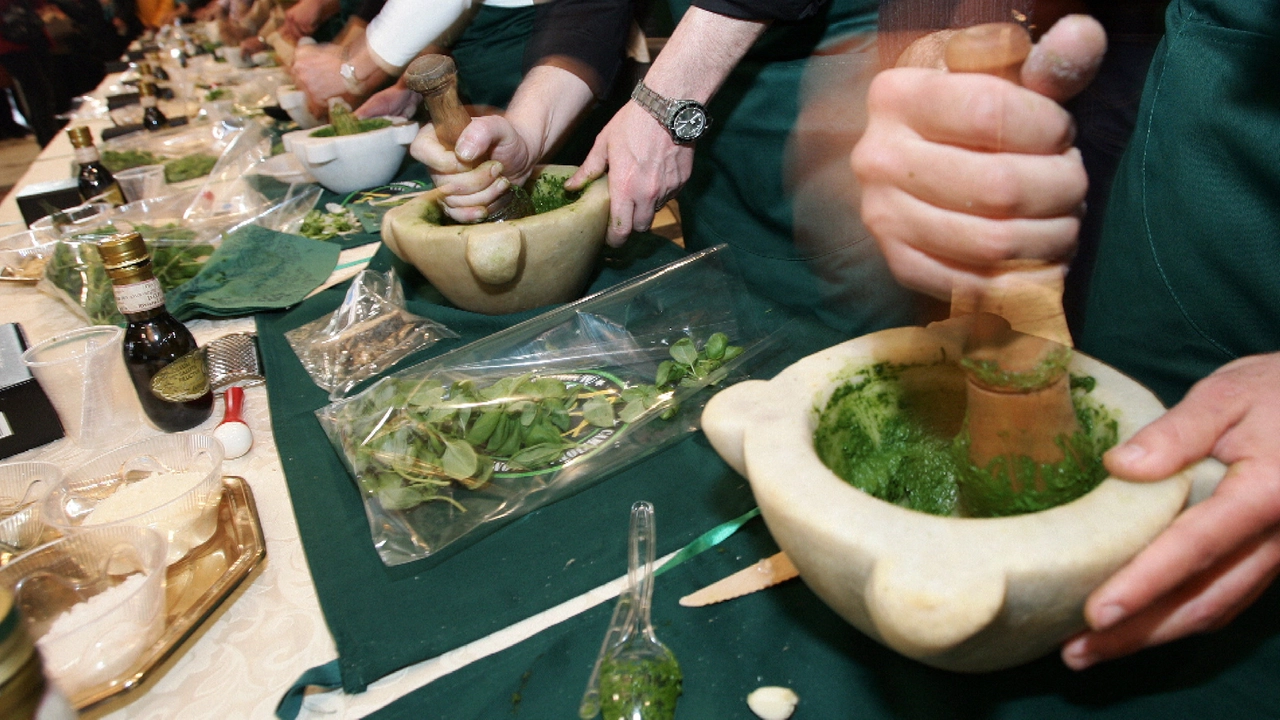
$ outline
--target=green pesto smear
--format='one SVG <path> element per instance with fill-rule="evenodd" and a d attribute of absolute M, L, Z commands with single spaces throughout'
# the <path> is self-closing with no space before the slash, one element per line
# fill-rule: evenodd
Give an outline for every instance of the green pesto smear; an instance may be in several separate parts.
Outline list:
<path fill-rule="evenodd" d="M 1071 376 L 1072 397 L 1080 430 L 1072 436 L 1057 439 L 1066 456 L 1060 463 L 1040 464 L 1028 458 L 997 458 L 983 469 L 968 461 L 969 440 L 963 424 L 963 377 L 955 366 L 904 366 L 885 363 L 862 369 L 832 395 L 820 417 L 814 440 L 818 457 L 842 479 L 876 497 L 907 508 L 932 514 L 983 517 L 1015 515 L 1042 510 L 1074 500 L 1095 488 L 1107 475 L 1100 456 L 1118 441 L 1118 426 L 1112 415 L 1091 396 L 1093 377 Z"/>
<path fill-rule="evenodd" d="M 1045 387 L 1059 379 L 1066 372 L 1072 353 L 1070 348 L 1060 345 L 1034 367 L 1029 370 L 1019 372 L 1006 370 L 995 360 L 976 360 L 965 358 L 960 360 L 961 365 L 972 373 L 977 381 L 988 387 L 1016 390 L 1032 390 Z"/>
<path fill-rule="evenodd" d="M 682 673 L 673 655 L 662 658 L 654 658 L 646 660 L 619 660 L 608 656 L 601 664 L 599 682 L 602 718 L 606 720 L 671 720 L 674 716 L 677 701 L 682 691 Z M 636 709 L 641 710 L 639 715 L 633 714 Z"/>

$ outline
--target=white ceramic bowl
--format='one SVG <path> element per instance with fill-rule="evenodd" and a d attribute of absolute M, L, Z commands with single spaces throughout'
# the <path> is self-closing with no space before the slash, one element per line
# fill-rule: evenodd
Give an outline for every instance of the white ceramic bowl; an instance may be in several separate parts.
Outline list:
<path fill-rule="evenodd" d="M 0 559 L 9 553 L 25 551 L 39 542 L 45 528 L 40 515 L 41 505 L 48 494 L 60 481 L 63 475 L 61 469 L 53 463 L 34 461 L 21 461 L 0 464 L 0 541 L 4 546 Z"/>
<path fill-rule="evenodd" d="M 324 187 L 334 192 L 343 193 L 384 185 L 393 178 L 418 131 L 418 123 L 391 116 L 392 125 L 377 130 L 346 136 L 314 137 L 313 133 L 330 126 L 306 130 L 299 130 L 285 134 L 282 139 L 286 151 L 294 154 L 309 173 Z"/>
<path fill-rule="evenodd" d="M 121 681 L 144 651 L 155 643 L 165 626 L 165 540 L 151 529 L 125 526 L 98 528 L 60 538 L 21 555 L 0 570 L 0 585 L 11 590 L 41 654 L 46 672 L 73 702 L 82 692 Z M 126 590 L 113 589 L 129 581 Z"/>
<path fill-rule="evenodd" d="M 223 488 L 221 471 L 224 453 L 221 443 L 211 436 L 196 432 L 156 436 L 107 452 L 68 472 L 62 482 L 51 492 L 42 509 L 46 523 L 69 535 L 93 527 L 120 526 L 148 527 L 160 533 L 168 544 L 167 563 L 172 564 L 212 537 L 217 527 L 217 508 Z M 199 478 L 180 484 L 184 492 L 154 487 L 153 474 L 160 478 L 171 472 L 195 473 Z M 128 513 L 116 510 L 117 501 L 104 505 L 114 494 L 124 491 L 135 497 Z M 95 517 L 95 511 L 110 512 L 107 522 Z M 144 483 L 150 486 L 145 494 L 139 486 Z"/>
<path fill-rule="evenodd" d="M 1109 478 L 1078 500 L 1041 512 L 1002 518 L 939 517 L 910 510 L 874 498 L 842 480 L 822 463 L 814 448 L 814 429 L 830 395 L 858 370 L 882 362 L 935 365 L 943 358 L 959 358 L 968 326 L 950 320 L 927 328 L 905 327 L 870 334 L 803 358 L 770 381 L 747 381 L 721 391 L 707 404 L 701 424 L 715 449 L 731 465 L 748 478 L 770 532 L 812 590 L 835 611 L 866 634 L 905 655 L 940 668 L 962 671 L 986 671 L 1017 665 L 1054 650 L 1064 639 L 1084 628 L 1083 605 L 1089 593 L 1151 541 L 1183 508 L 1193 481 L 1211 485 L 1223 470 L 1209 462 L 1160 482 L 1140 484 Z M 1076 352 L 1070 370 L 1098 380 L 1092 396 L 1115 415 L 1122 441 L 1165 411 L 1157 398 L 1136 382 L 1098 361 Z M 955 397 L 963 404 L 963 379 Z"/>

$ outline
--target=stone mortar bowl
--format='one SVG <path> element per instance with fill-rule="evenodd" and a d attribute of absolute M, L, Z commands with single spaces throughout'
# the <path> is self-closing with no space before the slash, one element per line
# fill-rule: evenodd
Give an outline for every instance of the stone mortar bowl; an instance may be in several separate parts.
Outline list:
<path fill-rule="evenodd" d="M 329 125 L 287 133 L 281 138 L 285 150 L 295 155 L 311 176 L 324 187 L 335 193 L 347 193 L 386 184 L 393 178 L 418 130 L 418 124 L 399 118 L 386 118 L 394 122 L 390 126 L 375 130 L 346 136 L 312 137 L 313 133 Z"/>
<path fill-rule="evenodd" d="M 576 201 L 558 209 L 510 221 L 441 225 L 444 215 L 439 205 L 440 192 L 434 190 L 386 213 L 382 223 L 382 240 L 396 256 L 416 267 L 443 295 L 460 308 L 484 314 L 505 314 L 577 299 L 584 290 L 603 246 L 609 214 L 608 176 L 593 181 Z M 577 167 L 548 165 L 536 168 L 526 187 L 532 187 L 537 178 L 547 173 L 569 177 Z"/>
<path fill-rule="evenodd" d="M 909 392 L 932 393 L 962 414 L 965 381 L 957 366 L 940 360 L 959 357 L 969 327 L 963 318 L 929 326 L 896 328 L 860 337 L 806 357 L 768 381 L 747 381 L 722 390 L 707 405 L 702 418 L 703 429 L 720 456 L 748 479 L 770 532 L 816 595 L 851 624 L 884 645 L 928 665 L 954 671 L 983 672 L 1014 666 L 1047 654 L 1084 627 L 1083 606 L 1088 594 L 1148 544 L 1186 505 L 1192 487 L 1197 498 L 1208 494 L 1224 468 L 1208 460 L 1162 482 L 1139 484 L 1108 478 L 1086 496 L 1049 510 L 1006 518 L 940 517 L 917 512 L 874 498 L 842 480 L 824 465 L 814 449 L 813 432 L 831 394 L 860 369 L 881 362 L 934 365 L 939 371 L 920 373 Z M 1097 360 L 1076 352 L 1070 368 L 1073 373 L 1092 375 L 1098 382 L 1091 395 L 1116 417 L 1122 441 L 1165 411 L 1158 399 L 1136 382 Z"/>

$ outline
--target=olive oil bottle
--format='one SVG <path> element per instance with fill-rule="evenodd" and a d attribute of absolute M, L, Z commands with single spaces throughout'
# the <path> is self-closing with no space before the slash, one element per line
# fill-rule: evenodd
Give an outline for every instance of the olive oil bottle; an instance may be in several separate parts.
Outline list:
<path fill-rule="evenodd" d="M 189 330 L 165 308 L 163 291 L 153 272 L 150 256 L 141 236 L 135 232 L 110 236 L 97 245 L 107 273 L 111 279 L 118 308 L 127 320 L 123 341 L 124 362 L 146 415 L 155 426 L 166 432 L 178 432 L 195 427 L 211 416 L 213 405 L 213 396 L 203 354 Z"/>
<path fill-rule="evenodd" d="M 76 161 L 79 167 L 78 176 L 78 187 L 82 199 L 86 201 L 102 196 L 105 200 L 116 206 L 124 204 L 125 198 L 119 185 L 107 168 L 102 164 L 99 152 L 94 144 L 90 128 L 83 126 L 69 128 L 67 132 L 74 149 Z"/>
<path fill-rule="evenodd" d="M 155 83 L 145 80 L 139 83 L 139 101 L 143 109 L 142 126 L 149 131 L 159 130 L 168 126 L 168 121 L 166 117 L 157 106 L 157 95 Z"/>

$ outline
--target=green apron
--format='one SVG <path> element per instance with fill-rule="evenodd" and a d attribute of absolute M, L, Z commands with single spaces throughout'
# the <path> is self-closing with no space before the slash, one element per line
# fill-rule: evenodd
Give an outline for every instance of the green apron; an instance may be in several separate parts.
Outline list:
<path fill-rule="evenodd" d="M 797 23 L 775 23 L 755 44 L 708 105 L 713 124 L 696 146 L 692 175 L 678 197 L 686 247 L 696 250 L 727 242 L 753 288 L 789 307 L 814 312 L 823 322 L 850 335 L 917 322 L 917 298 L 895 283 L 873 239 L 859 221 L 855 183 L 848 155 L 865 126 L 865 91 L 878 66 L 874 37 L 877 3 L 864 0 L 836 0 L 815 17 Z M 671 0 L 672 15 L 679 18 L 688 7 L 686 0 Z"/>
<path fill-rule="evenodd" d="M 506 8 L 481 5 L 472 20 L 453 45 L 451 52 L 458 68 L 459 95 L 464 104 L 490 106 L 496 108 L 505 108 L 523 77 L 523 62 L 526 45 L 533 28 L 534 7 Z"/>
<path fill-rule="evenodd" d="M 1280 140 L 1280 22 L 1275 3 L 1252 0 L 1174 0 L 1166 15 L 1167 30 L 1148 75 L 1136 129 L 1115 179 L 1079 340 L 1080 348 L 1138 378 L 1170 404 L 1178 402 L 1192 384 L 1234 358 L 1280 349 L 1280 168 L 1275 159 Z"/>
<path fill-rule="evenodd" d="M 459 95 L 464 104 L 505 109 L 523 77 L 526 47 L 533 31 L 535 11 L 534 6 L 510 8 L 482 5 L 450 50 L 458 68 Z M 577 165 L 582 163 L 600 131 L 629 97 L 630 88 L 618 88 L 608 96 L 600 100 L 550 158 L 544 162 Z"/>

